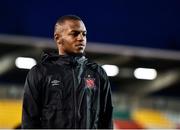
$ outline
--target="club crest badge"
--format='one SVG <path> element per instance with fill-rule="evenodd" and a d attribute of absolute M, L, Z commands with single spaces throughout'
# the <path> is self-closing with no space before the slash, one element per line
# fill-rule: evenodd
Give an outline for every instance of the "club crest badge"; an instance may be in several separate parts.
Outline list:
<path fill-rule="evenodd" d="M 95 79 L 93 78 L 87 77 L 89 78 L 85 78 L 85 85 L 86 87 L 91 89 L 95 88 Z"/>

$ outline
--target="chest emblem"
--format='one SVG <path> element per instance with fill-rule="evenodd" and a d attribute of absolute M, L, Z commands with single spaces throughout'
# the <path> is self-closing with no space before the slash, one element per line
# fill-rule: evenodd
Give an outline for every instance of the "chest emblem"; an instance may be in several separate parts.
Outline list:
<path fill-rule="evenodd" d="M 85 78 L 85 86 L 88 88 L 92 89 L 96 87 L 95 84 L 95 78 L 94 78 L 89 77 Z"/>

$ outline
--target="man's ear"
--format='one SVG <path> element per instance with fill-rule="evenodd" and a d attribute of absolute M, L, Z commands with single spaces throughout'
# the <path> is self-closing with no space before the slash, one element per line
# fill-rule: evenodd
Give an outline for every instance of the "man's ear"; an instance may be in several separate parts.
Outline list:
<path fill-rule="evenodd" d="M 60 36 L 59 35 L 55 33 L 54 35 L 54 39 L 58 45 L 60 42 Z"/>

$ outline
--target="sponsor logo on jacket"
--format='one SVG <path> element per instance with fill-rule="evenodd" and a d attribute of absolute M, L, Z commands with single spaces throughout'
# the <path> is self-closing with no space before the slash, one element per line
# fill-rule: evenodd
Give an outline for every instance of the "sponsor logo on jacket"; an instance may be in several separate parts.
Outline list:
<path fill-rule="evenodd" d="M 54 80 L 52 81 L 51 82 L 52 86 L 55 86 L 60 84 L 60 81 L 58 80 Z"/>

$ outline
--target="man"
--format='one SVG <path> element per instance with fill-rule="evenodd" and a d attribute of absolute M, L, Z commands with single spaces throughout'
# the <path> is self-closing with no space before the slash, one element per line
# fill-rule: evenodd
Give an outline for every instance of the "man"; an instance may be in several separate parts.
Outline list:
<path fill-rule="evenodd" d="M 58 49 L 58 53 L 52 52 L 46 52 L 43 57 L 41 62 L 39 63 L 30 70 L 27 76 L 24 91 L 23 103 L 22 124 L 22 128 L 76 128 L 93 129 L 106 128 L 104 129 L 112 128 L 112 113 L 111 90 L 109 81 L 107 76 L 104 70 L 100 66 L 95 63 L 91 62 L 84 56 L 84 52 L 86 45 L 86 36 L 87 32 L 85 26 L 83 22 L 78 16 L 70 15 L 66 15 L 59 18 L 55 26 L 54 34 L 54 38 Z"/>

